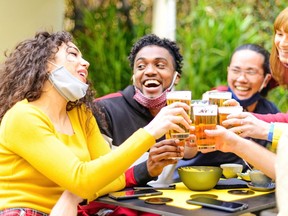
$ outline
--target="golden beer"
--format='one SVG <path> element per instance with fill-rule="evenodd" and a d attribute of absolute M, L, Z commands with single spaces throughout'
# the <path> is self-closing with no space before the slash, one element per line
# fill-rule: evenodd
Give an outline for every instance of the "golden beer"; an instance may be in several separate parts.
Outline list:
<path fill-rule="evenodd" d="M 191 111 L 190 116 L 190 118 L 192 122 L 193 126 L 194 124 L 194 117 L 193 110 L 193 106 L 199 106 L 208 105 L 209 103 L 209 101 L 207 100 L 191 100 L 191 108 L 190 113 Z"/>
<path fill-rule="evenodd" d="M 209 105 L 205 106 L 196 106 L 193 108 L 194 114 L 195 133 L 196 139 L 196 143 L 197 147 L 199 150 L 204 149 L 214 149 L 215 147 L 215 138 L 206 136 L 205 132 L 203 132 L 207 129 L 212 130 L 210 129 L 215 129 L 217 124 L 217 105 Z"/>
<path fill-rule="evenodd" d="M 232 93 L 230 92 L 209 92 L 208 96 L 209 98 L 209 104 L 214 104 L 220 106 L 218 107 L 223 106 L 224 101 L 225 101 L 232 98 Z"/>
<path fill-rule="evenodd" d="M 222 107 L 218 107 L 218 112 L 219 124 L 223 126 L 222 122 L 227 119 L 227 116 L 231 114 L 237 114 L 242 112 L 243 111 L 243 107 L 241 106 L 226 106 Z M 232 126 L 232 125 L 228 126 L 225 128 L 231 128 Z M 233 126 L 237 126 L 238 125 L 233 125 Z"/>
<path fill-rule="evenodd" d="M 168 92 L 166 98 L 167 96 L 167 105 L 169 105 L 175 102 L 181 102 L 185 103 L 189 106 L 191 106 L 191 91 L 171 91 L 173 92 Z M 184 133 L 180 133 L 176 131 L 173 130 L 169 131 L 170 138 L 182 140 L 188 138 L 190 133 L 188 128 L 187 130 L 183 125 L 178 125 L 186 131 Z M 186 110 L 186 111 L 190 118 L 190 110 Z"/>
<path fill-rule="evenodd" d="M 227 119 L 227 116 L 231 113 L 220 113 L 219 111 L 219 124 L 223 126 L 222 122 Z"/>

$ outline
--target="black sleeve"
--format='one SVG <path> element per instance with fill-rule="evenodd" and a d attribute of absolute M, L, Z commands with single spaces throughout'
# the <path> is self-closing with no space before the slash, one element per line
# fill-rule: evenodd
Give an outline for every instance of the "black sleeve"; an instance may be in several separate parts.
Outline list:
<path fill-rule="evenodd" d="M 147 182 L 148 182 L 152 180 L 156 180 L 159 178 L 157 177 L 151 177 L 148 172 L 147 165 L 146 161 L 143 162 L 139 164 L 135 165 L 134 170 L 134 177 L 136 181 L 138 186 L 143 186 L 147 184 Z"/>

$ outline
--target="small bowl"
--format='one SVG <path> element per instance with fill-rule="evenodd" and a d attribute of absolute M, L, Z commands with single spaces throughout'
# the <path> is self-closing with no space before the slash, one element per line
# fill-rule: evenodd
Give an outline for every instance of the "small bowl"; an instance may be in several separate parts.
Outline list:
<path fill-rule="evenodd" d="M 272 180 L 272 179 L 267 176 L 262 172 L 258 170 L 252 170 L 252 172 L 251 170 L 249 174 L 251 181 L 251 183 L 256 187 L 267 187 L 271 184 Z"/>
<path fill-rule="evenodd" d="M 215 186 L 219 180 L 222 174 L 222 170 L 220 167 L 208 166 L 190 166 L 186 167 L 182 167 L 178 168 L 178 172 L 181 180 L 188 189 L 195 191 L 206 191 L 211 189 L 215 187 Z"/>
<path fill-rule="evenodd" d="M 241 173 L 243 169 L 243 165 L 241 164 L 232 163 L 228 163 L 226 164 L 221 164 L 220 166 L 223 170 L 223 174 L 226 179 L 232 178 L 236 178 L 237 177 L 237 173 Z"/>
<path fill-rule="evenodd" d="M 247 181 L 251 181 L 250 176 L 249 174 L 250 170 L 246 170 L 248 171 L 244 173 L 237 173 L 238 177 L 239 177 L 244 180 Z"/>

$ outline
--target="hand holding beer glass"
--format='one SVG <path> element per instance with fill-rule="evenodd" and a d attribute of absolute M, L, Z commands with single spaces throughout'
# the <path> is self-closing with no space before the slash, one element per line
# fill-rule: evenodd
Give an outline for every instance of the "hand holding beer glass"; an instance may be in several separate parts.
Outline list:
<path fill-rule="evenodd" d="M 181 102 L 185 103 L 190 106 L 191 106 L 191 101 L 192 95 L 191 91 L 170 91 L 172 92 L 167 92 L 166 96 L 167 100 L 167 105 L 169 105 L 175 102 Z M 180 133 L 178 131 L 170 130 L 169 133 L 168 137 L 169 137 L 172 139 L 176 139 L 180 140 L 179 145 L 184 146 L 185 144 L 185 139 L 187 139 L 188 138 L 190 134 L 190 130 L 185 127 L 181 125 L 178 125 L 186 132 Z M 187 113 L 190 117 L 190 110 L 186 110 Z M 176 158 L 176 157 L 172 159 L 180 159 L 183 157 Z"/>
<path fill-rule="evenodd" d="M 217 122 L 218 106 L 216 105 L 205 105 L 203 106 L 193 106 L 193 110 L 194 120 L 195 129 L 196 143 L 198 150 L 209 149 L 215 149 L 215 137 L 209 137 L 203 132 L 207 129 L 211 130 L 216 128 Z"/>
<path fill-rule="evenodd" d="M 233 127 L 234 126 L 240 126 L 238 125 L 231 125 L 225 126 L 221 123 L 225 120 L 226 120 L 228 115 L 233 114 L 238 114 L 242 112 L 243 111 L 243 107 L 241 106 L 224 106 L 222 107 L 218 107 L 219 123 L 221 125 L 227 128 L 228 129 Z"/>

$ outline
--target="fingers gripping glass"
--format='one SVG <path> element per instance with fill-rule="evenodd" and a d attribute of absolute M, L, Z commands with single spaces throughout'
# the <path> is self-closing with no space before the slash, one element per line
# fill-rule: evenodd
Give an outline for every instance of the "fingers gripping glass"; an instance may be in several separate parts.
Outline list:
<path fill-rule="evenodd" d="M 260 75 L 260 73 L 255 69 L 243 70 L 239 68 L 233 67 L 228 67 L 228 71 L 233 77 L 237 78 L 241 76 L 243 72 L 246 78 L 253 78 L 258 75 Z"/>

